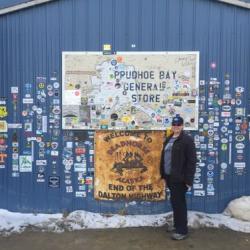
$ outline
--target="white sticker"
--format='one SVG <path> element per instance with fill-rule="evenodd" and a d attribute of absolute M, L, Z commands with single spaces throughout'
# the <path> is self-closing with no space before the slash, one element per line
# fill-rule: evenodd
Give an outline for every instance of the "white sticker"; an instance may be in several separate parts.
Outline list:
<path fill-rule="evenodd" d="M 67 148 L 72 148 L 73 146 L 73 142 L 67 142 L 66 145 Z"/>
<path fill-rule="evenodd" d="M 221 169 L 225 170 L 227 167 L 228 166 L 227 163 L 223 162 L 222 162 L 220 166 L 221 166 Z"/>
<path fill-rule="evenodd" d="M 42 116 L 42 129 L 43 133 L 47 133 L 47 116 Z"/>
<path fill-rule="evenodd" d="M 33 98 L 23 98 L 23 104 L 33 104 L 34 101 Z"/>
<path fill-rule="evenodd" d="M 11 87 L 11 93 L 14 94 L 15 93 L 16 95 L 19 91 L 18 92 L 18 87 Z"/>
<path fill-rule="evenodd" d="M 205 196 L 205 191 L 203 190 L 194 190 L 194 194 L 193 192 L 194 196 Z"/>
<path fill-rule="evenodd" d="M 228 143 L 228 139 L 226 138 L 222 138 L 221 141 L 221 143 L 226 143 L 224 144 Z"/>
<path fill-rule="evenodd" d="M 74 171 L 77 172 L 86 172 L 87 169 L 86 164 L 80 163 L 75 163 L 74 166 Z"/>
<path fill-rule="evenodd" d="M 36 160 L 36 165 L 39 166 L 46 166 L 47 164 L 47 160 Z"/>
<path fill-rule="evenodd" d="M 246 163 L 244 162 L 235 162 L 234 165 L 235 168 L 239 168 L 242 169 L 246 167 Z"/>
<path fill-rule="evenodd" d="M 76 191 L 75 193 L 76 197 L 82 197 L 80 198 L 86 197 L 86 191 Z"/>
<path fill-rule="evenodd" d="M 193 188 L 196 189 L 203 189 L 203 184 L 193 184 Z"/>
<path fill-rule="evenodd" d="M 11 129 L 21 129 L 22 128 L 22 124 L 17 124 L 19 123 L 15 124 L 17 123 L 8 123 L 8 128 Z"/>
<path fill-rule="evenodd" d="M 237 143 L 235 146 L 236 149 L 244 149 L 245 147 L 246 146 L 242 143 Z"/>
<path fill-rule="evenodd" d="M 224 117 L 231 117 L 231 112 L 221 112 L 221 116 Z"/>
<path fill-rule="evenodd" d="M 81 91 L 79 90 L 67 90 L 63 91 L 63 101 L 64 105 L 80 105 L 81 103 Z"/>
<path fill-rule="evenodd" d="M 51 152 L 51 156 L 58 156 L 59 155 L 59 151 L 52 150 Z"/>
<path fill-rule="evenodd" d="M 32 172 L 32 156 L 30 155 L 21 155 L 20 157 L 19 155 L 19 160 L 20 172 Z"/>

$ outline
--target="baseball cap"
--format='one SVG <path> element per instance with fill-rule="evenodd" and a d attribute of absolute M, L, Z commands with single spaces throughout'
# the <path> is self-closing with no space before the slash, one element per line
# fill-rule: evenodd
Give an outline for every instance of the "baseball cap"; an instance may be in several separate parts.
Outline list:
<path fill-rule="evenodd" d="M 183 125 L 184 121 L 183 118 L 178 115 L 176 115 L 176 116 L 172 118 L 172 125 L 180 125 L 178 126 Z"/>

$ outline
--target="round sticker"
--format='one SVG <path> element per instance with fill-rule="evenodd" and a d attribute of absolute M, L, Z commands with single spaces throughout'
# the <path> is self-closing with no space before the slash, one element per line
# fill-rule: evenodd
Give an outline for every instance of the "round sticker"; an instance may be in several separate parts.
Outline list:
<path fill-rule="evenodd" d="M 24 116 L 24 117 L 28 115 L 28 111 L 24 110 L 23 112 L 22 110 L 22 116 Z"/>
<path fill-rule="evenodd" d="M 75 91 L 75 96 L 79 96 L 80 95 L 80 91 Z"/>
<path fill-rule="evenodd" d="M 47 84 L 47 90 L 50 91 L 54 88 L 53 87 L 50 83 L 48 86 Z"/>
<path fill-rule="evenodd" d="M 32 108 L 33 111 L 36 111 L 37 110 L 37 106 L 35 105 L 33 105 Z"/>
<path fill-rule="evenodd" d="M 237 135 L 235 138 L 236 141 L 240 142 L 245 140 L 245 136 L 241 135 Z"/>
<path fill-rule="evenodd" d="M 239 105 L 237 106 L 241 105 L 242 101 L 240 99 L 236 99 L 236 105 Z"/>
<path fill-rule="evenodd" d="M 227 131 L 227 127 L 223 126 L 221 128 L 221 132 L 225 133 Z"/>
<path fill-rule="evenodd" d="M 48 96 L 53 96 L 54 92 L 51 90 L 49 91 L 48 92 Z"/>
<path fill-rule="evenodd" d="M 214 169 L 214 165 L 212 164 L 208 164 L 207 168 L 209 169 L 207 170 L 211 170 L 210 171 Z"/>
<path fill-rule="evenodd" d="M 221 164 L 221 169 L 226 169 L 227 167 L 227 163 L 223 162 Z"/>
<path fill-rule="evenodd" d="M 203 126 L 204 130 L 208 130 L 209 126 L 208 124 L 204 124 Z"/>
<path fill-rule="evenodd" d="M 227 138 L 223 138 L 222 137 L 221 142 L 225 144 L 228 143 L 228 139 Z"/>
<path fill-rule="evenodd" d="M 59 82 L 54 82 L 53 85 L 54 88 L 57 89 L 58 89 L 60 85 Z"/>
<path fill-rule="evenodd" d="M 212 130 L 208 130 L 208 136 L 210 136 L 210 137 L 214 135 L 214 131 Z"/>
<path fill-rule="evenodd" d="M 42 114 L 42 108 L 37 108 L 36 113 L 38 114 Z"/>

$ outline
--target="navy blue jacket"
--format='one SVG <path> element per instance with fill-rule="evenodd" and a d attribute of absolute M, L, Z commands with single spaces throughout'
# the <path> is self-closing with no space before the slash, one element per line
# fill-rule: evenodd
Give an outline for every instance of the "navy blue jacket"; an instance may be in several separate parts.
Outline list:
<path fill-rule="evenodd" d="M 171 170 L 170 174 L 171 176 L 171 180 L 174 182 L 183 182 L 191 186 L 193 182 L 195 171 L 197 158 L 196 157 L 196 150 L 194 142 L 191 136 L 187 135 L 183 130 L 181 133 L 174 142 L 172 149 L 171 158 Z M 171 136 L 166 138 L 164 142 L 162 151 L 161 156 L 160 171 L 162 179 L 163 178 L 165 178 L 164 167 L 164 149 L 169 140 L 172 136 L 171 134 Z"/>

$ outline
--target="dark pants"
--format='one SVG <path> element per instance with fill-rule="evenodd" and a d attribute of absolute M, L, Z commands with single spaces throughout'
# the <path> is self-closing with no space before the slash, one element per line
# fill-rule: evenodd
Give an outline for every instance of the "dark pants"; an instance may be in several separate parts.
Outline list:
<path fill-rule="evenodd" d="M 170 199 L 173 210 L 174 226 L 176 230 L 176 233 L 182 234 L 186 234 L 188 233 L 187 220 L 187 208 L 185 195 L 188 188 L 186 187 L 185 183 L 180 182 L 172 182 L 171 180 L 171 176 L 167 176 L 166 179 L 168 188 L 170 189 Z"/>

